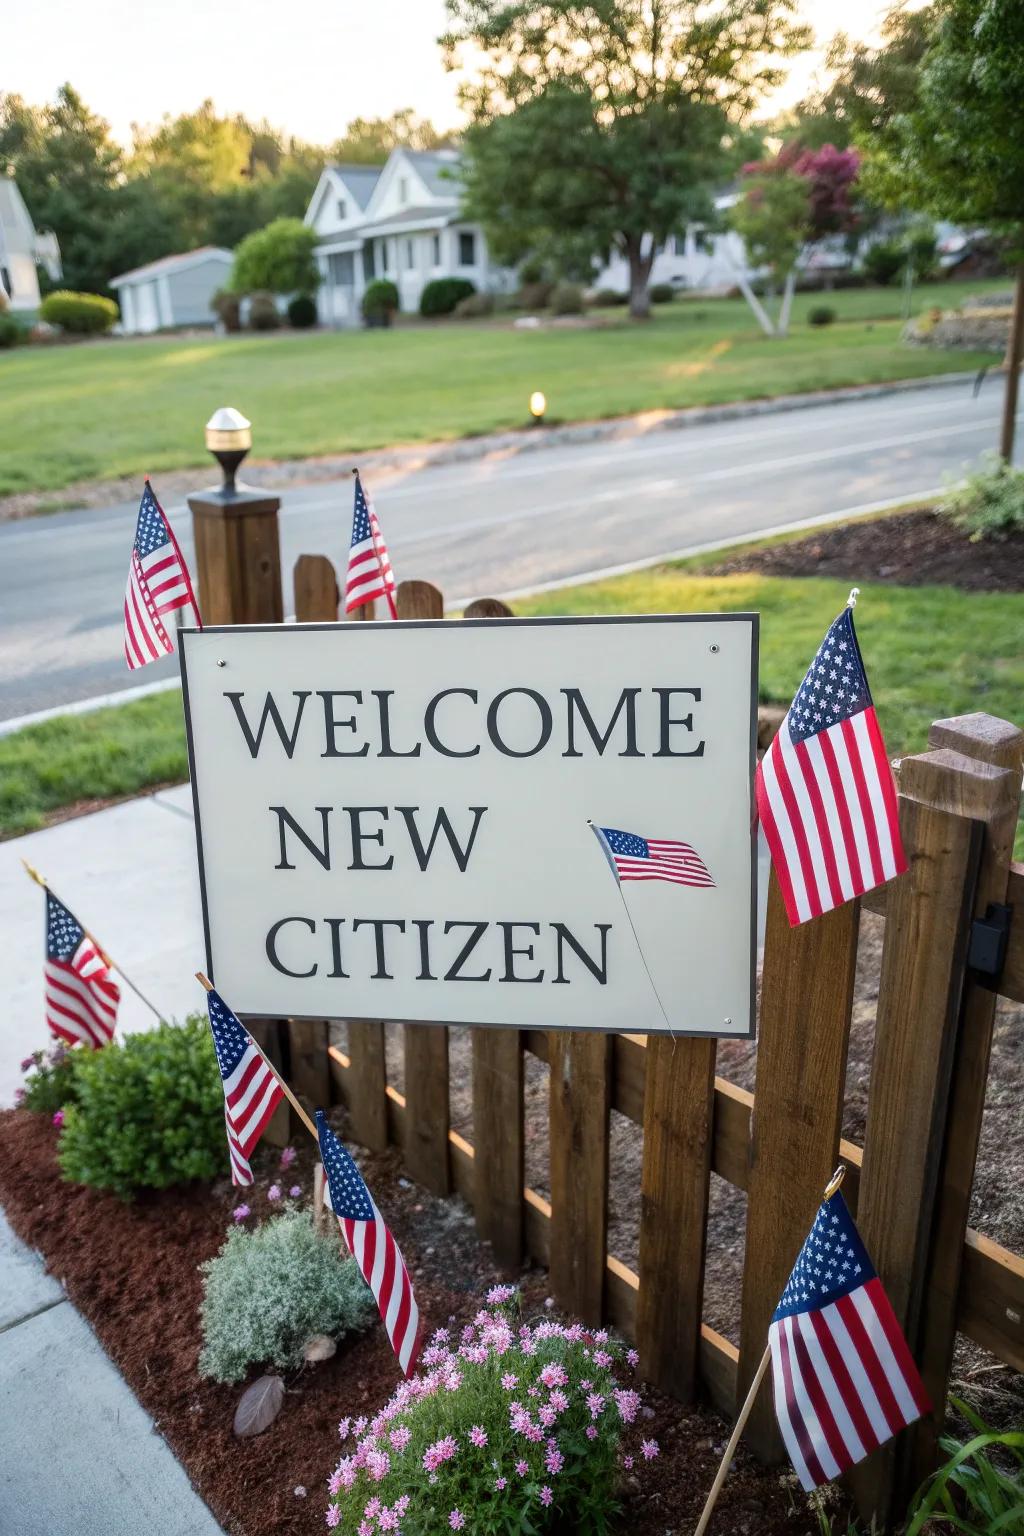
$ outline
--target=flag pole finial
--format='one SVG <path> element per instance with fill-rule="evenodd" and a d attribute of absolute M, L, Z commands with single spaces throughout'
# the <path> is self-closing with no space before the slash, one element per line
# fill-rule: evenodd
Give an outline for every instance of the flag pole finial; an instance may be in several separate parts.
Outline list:
<path fill-rule="evenodd" d="M 851 609 L 855 609 L 860 593 L 860 588 L 855 586 L 851 588 L 847 601 L 846 606 Z"/>
<path fill-rule="evenodd" d="M 195 973 L 196 978 L 208 993 L 213 991 L 213 987 L 212 984 L 203 972 L 199 971 Z"/>

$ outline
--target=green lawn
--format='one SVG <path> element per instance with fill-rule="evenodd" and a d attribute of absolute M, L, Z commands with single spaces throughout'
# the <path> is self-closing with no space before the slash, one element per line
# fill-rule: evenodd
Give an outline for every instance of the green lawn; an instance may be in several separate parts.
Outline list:
<path fill-rule="evenodd" d="M 1024 690 L 1024 605 L 1016 594 L 970 594 L 943 587 L 866 586 L 858 610 L 858 627 L 887 744 L 893 756 L 924 748 L 931 719 L 980 709 L 1011 719 L 1019 718 Z M 187 776 L 180 696 L 173 692 L 86 715 L 66 717 L 0 739 L 0 836 L 38 827 L 56 809 L 88 797 L 116 796 Z M 756 610 L 761 614 L 760 680 L 762 700 L 788 703 L 827 626 L 847 597 L 848 583 L 822 579 L 789 579 L 751 575 L 716 577 L 701 573 L 709 558 L 552 593 L 516 605 L 521 614 L 573 614 Z"/>
<path fill-rule="evenodd" d="M 405 325 L 386 331 L 89 342 L 0 353 L 0 493 L 57 490 L 75 481 L 147 474 L 204 462 L 203 425 L 216 406 L 234 404 L 254 421 L 255 457 L 279 458 L 350 452 L 406 441 L 451 438 L 521 425 L 530 391 L 544 389 L 553 419 L 570 420 L 767 396 L 774 393 L 906 378 L 979 367 L 993 355 L 911 348 L 900 343 L 901 293 L 896 287 L 797 297 L 791 334 L 784 342 L 763 338 L 743 300 L 681 300 L 656 308 L 651 323 L 631 324 L 620 309 L 600 312 L 607 324 L 599 330 L 514 331 L 509 320 Z M 1006 288 L 998 283 L 924 285 L 914 296 L 914 309 L 957 304 L 968 294 Z M 809 308 L 824 301 L 839 313 L 837 324 L 814 330 L 805 321 Z"/>

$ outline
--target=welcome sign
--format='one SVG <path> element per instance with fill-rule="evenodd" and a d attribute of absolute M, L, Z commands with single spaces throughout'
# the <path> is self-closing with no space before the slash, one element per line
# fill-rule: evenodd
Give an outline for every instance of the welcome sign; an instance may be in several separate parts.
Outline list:
<path fill-rule="evenodd" d="M 739 1036 L 751 1034 L 755 927 L 752 787 L 756 726 L 756 614 L 619 618 L 224 627 L 182 632 L 180 645 L 209 973 L 238 1012 L 252 1016 L 369 1019 Z"/>

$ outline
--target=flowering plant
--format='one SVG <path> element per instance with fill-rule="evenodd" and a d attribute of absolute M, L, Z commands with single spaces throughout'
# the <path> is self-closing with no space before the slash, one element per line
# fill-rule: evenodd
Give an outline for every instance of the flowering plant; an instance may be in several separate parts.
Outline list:
<path fill-rule="evenodd" d="M 58 1041 L 50 1051 L 37 1050 L 19 1064 L 25 1075 L 24 1086 L 15 1092 L 15 1105 L 52 1116 L 74 1101 L 76 1094 L 74 1079 L 75 1061 L 82 1053 L 81 1049 L 70 1048 Z"/>
<path fill-rule="evenodd" d="M 343 1442 L 355 1441 L 329 1480 L 328 1527 L 355 1536 L 465 1530 L 476 1536 L 528 1536 L 557 1529 L 575 1529 L 601 1536 L 615 1512 L 619 1467 L 634 1465 L 625 1445 L 640 1408 L 639 1393 L 619 1383 L 617 1370 L 637 1363 L 603 1332 L 549 1320 L 517 1324 L 514 1288 L 498 1285 L 487 1294 L 487 1305 L 455 1340 L 448 1329 L 439 1329 L 422 1355 L 420 1373 L 400 1386 L 373 1419 L 343 1420 L 339 1428 Z M 644 1440 L 636 1453 L 649 1459 L 658 1454 L 656 1441 Z"/>

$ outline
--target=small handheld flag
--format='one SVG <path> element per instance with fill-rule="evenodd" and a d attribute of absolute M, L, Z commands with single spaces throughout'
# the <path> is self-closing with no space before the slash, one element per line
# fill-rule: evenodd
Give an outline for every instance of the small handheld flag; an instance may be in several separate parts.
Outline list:
<path fill-rule="evenodd" d="M 374 1296 L 399 1365 L 407 1378 L 414 1373 L 419 1350 L 419 1314 L 412 1286 L 402 1254 L 376 1206 L 354 1161 L 330 1128 L 322 1110 L 317 1110 L 316 1118 L 321 1158 L 327 1178 L 329 1201 L 347 1245 Z"/>
<path fill-rule="evenodd" d="M 70 1044 L 80 1043 L 96 1048 L 106 1045 L 115 1032 L 120 990 L 111 974 L 107 958 L 73 915 L 50 891 L 46 889 L 46 955 L 44 975 L 45 1009 L 47 1023 L 52 1033 Z"/>
<path fill-rule="evenodd" d="M 704 862 L 689 844 L 675 840 L 649 839 L 630 832 L 594 826 L 594 830 L 619 881 L 660 880 L 696 887 L 711 887 L 715 884 Z"/>
<path fill-rule="evenodd" d="M 197 625 L 202 625 L 188 569 L 169 523 L 147 479 L 140 504 L 124 602 L 124 648 L 128 669 L 135 670 L 174 651 L 162 617 L 182 607 L 191 607 Z"/>
<path fill-rule="evenodd" d="M 208 1013 L 224 1092 L 226 1129 L 233 1183 L 237 1186 L 249 1186 L 254 1182 L 249 1158 L 283 1095 L 282 1089 L 262 1054 L 245 1031 L 240 1022 L 216 991 L 211 989 L 207 996 Z"/>
<path fill-rule="evenodd" d="M 776 1413 L 786 1447 L 804 1488 L 810 1490 L 839 1476 L 930 1409 L 923 1385 L 890 1303 L 841 1194 L 836 1190 L 820 1207 L 771 1321 L 769 1335 Z"/>
<path fill-rule="evenodd" d="M 790 924 L 795 926 L 831 910 L 904 872 L 907 865 L 899 831 L 896 790 L 856 637 L 852 609 L 849 605 L 831 625 L 776 735 L 756 770 L 757 806 Z"/>
<path fill-rule="evenodd" d="M 345 590 L 345 609 L 348 614 L 361 606 L 382 596 L 386 598 L 392 619 L 398 618 L 395 600 L 395 581 L 388 552 L 376 513 L 363 488 L 357 471 L 354 477 L 354 502 L 353 523 Z"/>

